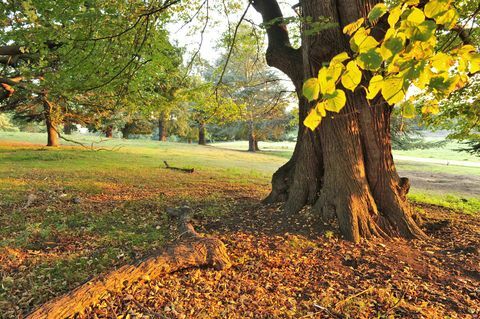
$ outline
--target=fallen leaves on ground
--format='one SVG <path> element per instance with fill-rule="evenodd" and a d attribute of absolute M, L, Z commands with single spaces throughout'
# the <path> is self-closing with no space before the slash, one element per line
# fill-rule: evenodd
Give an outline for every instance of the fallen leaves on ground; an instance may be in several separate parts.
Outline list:
<path fill-rule="evenodd" d="M 479 255 L 480 221 L 477 217 L 460 214 L 436 207 L 424 206 L 425 229 L 432 238 L 428 241 L 408 241 L 396 239 L 388 241 L 373 240 L 356 245 L 342 240 L 335 235 L 320 235 L 308 210 L 304 210 L 295 218 L 286 221 L 276 206 L 264 207 L 243 204 L 231 217 L 210 224 L 203 219 L 198 226 L 223 240 L 235 265 L 230 270 L 194 269 L 178 272 L 156 280 L 131 284 L 119 293 L 111 294 L 89 309 L 82 318 L 370 318 L 476 318 L 480 313 L 480 260 Z"/>

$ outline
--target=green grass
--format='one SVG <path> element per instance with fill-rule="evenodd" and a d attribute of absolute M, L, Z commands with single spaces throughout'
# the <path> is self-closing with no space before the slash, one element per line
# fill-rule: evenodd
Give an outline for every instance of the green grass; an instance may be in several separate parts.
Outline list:
<path fill-rule="evenodd" d="M 466 146 L 454 141 L 448 141 L 444 147 L 426 149 L 402 150 L 395 150 L 393 154 L 408 156 L 424 158 L 440 159 L 462 161 L 480 162 L 480 156 L 473 155 L 467 152 L 458 151 Z M 431 140 L 438 141 L 433 139 Z"/>
<path fill-rule="evenodd" d="M 451 195 L 437 195 L 430 193 L 419 192 L 415 191 L 408 195 L 408 198 L 413 202 L 430 204 L 444 207 L 463 212 L 469 214 L 476 214 L 480 213 L 480 199 L 468 197 Z"/>

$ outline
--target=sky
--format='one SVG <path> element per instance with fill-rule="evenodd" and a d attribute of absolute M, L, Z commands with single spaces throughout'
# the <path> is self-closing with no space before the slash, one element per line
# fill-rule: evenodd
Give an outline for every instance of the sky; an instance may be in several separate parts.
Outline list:
<path fill-rule="evenodd" d="M 223 52 L 216 47 L 223 33 L 228 30 L 228 21 L 233 29 L 237 24 L 247 5 L 247 1 L 243 1 L 244 4 L 240 11 L 233 14 L 229 14 L 228 20 L 227 19 L 225 13 L 212 10 L 209 11 L 210 22 L 205 29 L 203 36 L 203 41 L 199 53 L 202 58 L 213 64 L 224 52 Z M 190 62 L 191 56 L 198 50 L 201 39 L 200 32 L 192 32 L 193 28 L 200 29 L 204 27 L 204 20 L 195 20 L 187 25 L 180 21 L 170 23 L 167 27 L 172 42 L 177 42 L 179 46 L 187 48 L 187 54 L 184 63 L 186 65 Z M 263 22 L 261 16 L 251 5 L 245 17 L 244 24 L 250 24 L 249 20 L 258 26 Z M 285 1 L 279 1 L 283 13 L 285 17 L 296 15 L 291 7 L 299 1 L 295 0 L 287 0 Z M 279 78 L 286 79 L 285 83 L 288 90 L 294 90 L 294 86 L 285 75 L 278 70 L 274 69 L 277 73 Z M 297 101 L 293 98 L 289 109 L 297 107 Z"/>

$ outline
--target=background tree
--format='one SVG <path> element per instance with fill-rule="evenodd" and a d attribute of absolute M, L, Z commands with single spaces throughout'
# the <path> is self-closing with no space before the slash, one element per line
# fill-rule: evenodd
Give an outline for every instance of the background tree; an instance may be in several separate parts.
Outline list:
<path fill-rule="evenodd" d="M 145 88 L 156 83 L 152 75 L 163 71 L 162 64 L 170 60 L 172 48 L 164 26 L 169 17 L 164 11 L 178 2 L 174 0 L 161 2 L 157 1 L 42 1 L 31 0 L 19 2 L 13 1 L 2 5 L 0 14 L 5 20 L 1 22 L 8 27 L 0 37 L 0 62 L 6 64 L 1 77 L 7 79 L 2 82 L 4 100 L 13 96 L 16 90 L 29 92 L 22 96 L 31 102 L 15 103 L 7 102 L 10 106 L 30 104 L 34 101 L 43 105 L 45 120 L 48 132 L 58 131 L 56 127 L 63 121 L 62 116 L 66 106 L 75 97 L 93 92 L 113 98 L 122 97 L 132 93 L 138 94 Z M 48 145 L 57 144 L 57 141 L 49 140 Z M 51 139 L 55 138 L 55 134 L 49 134 Z"/>
<path fill-rule="evenodd" d="M 249 142 L 249 151 L 254 152 L 259 150 L 258 145 L 258 141 L 261 136 L 258 131 L 261 127 L 268 127 L 267 122 L 273 124 L 274 119 L 279 119 L 285 114 L 285 110 L 290 101 L 290 93 L 282 84 L 283 79 L 279 77 L 278 73 L 268 68 L 264 57 L 260 54 L 260 50 L 264 47 L 263 40 L 263 34 L 252 27 L 240 26 L 237 33 L 234 42 L 230 33 L 226 33 L 221 43 L 223 46 L 228 48 L 233 45 L 227 67 L 224 71 L 223 78 L 223 88 L 227 91 L 229 96 L 239 105 L 243 105 L 240 116 L 248 133 L 247 138 Z M 224 65 L 227 58 L 227 53 L 218 61 L 219 69 Z"/>

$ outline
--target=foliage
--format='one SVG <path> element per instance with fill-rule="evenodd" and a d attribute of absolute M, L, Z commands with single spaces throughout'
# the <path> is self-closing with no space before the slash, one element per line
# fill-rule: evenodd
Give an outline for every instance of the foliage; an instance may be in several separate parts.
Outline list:
<path fill-rule="evenodd" d="M 12 97 L 3 103 L 3 110 L 14 110 L 19 115 L 35 120 L 43 119 L 43 112 L 40 106 L 44 98 L 48 98 L 53 106 L 52 115 L 55 124 L 61 123 L 64 119 L 71 123 L 99 126 L 102 118 L 108 118 L 119 112 L 127 113 L 136 111 L 141 106 L 154 100 L 156 95 L 161 94 L 158 84 L 167 78 L 172 69 L 177 68 L 181 61 L 181 52 L 170 43 L 164 26 L 170 17 L 165 10 L 177 1 L 78 1 L 28 0 L 20 3 L 14 2 L 1 6 L 0 16 L 4 24 L 9 26 L 0 37 L 0 42 L 4 44 L 20 46 L 20 51 L 29 57 L 5 67 L 3 76 L 20 76 L 22 80 Z"/>
<path fill-rule="evenodd" d="M 364 88 L 368 100 L 374 100 L 379 93 L 388 104 L 393 105 L 403 101 L 409 88 L 413 84 L 427 99 L 421 110 L 425 114 L 435 114 L 439 112 L 439 100 L 466 85 L 470 76 L 480 70 L 480 55 L 472 45 L 459 45 L 451 49 L 436 52 L 437 36 L 438 32 L 450 32 L 456 26 L 459 15 L 452 3 L 442 0 L 432 0 L 422 7 L 417 0 L 408 0 L 390 4 L 379 3 L 371 11 L 366 20 L 362 18 L 346 26 L 342 31 L 350 36 L 350 47 L 354 54 L 350 56 L 346 51 L 336 55 L 327 66 L 321 68 L 317 78 L 308 79 L 303 85 L 303 94 L 310 101 L 316 101 L 316 106 L 311 111 L 303 123 L 313 131 L 320 123 L 327 111 L 339 113 L 347 101 L 345 92 L 336 86 L 340 83 L 347 90 L 354 91 L 362 82 L 362 76 L 368 73 L 369 83 Z M 387 15 L 388 28 L 382 40 L 377 39 L 371 34 L 382 17 Z M 414 116 L 412 106 L 403 107 L 408 110 L 407 116 Z M 412 103 L 413 95 L 407 103 Z"/>
<path fill-rule="evenodd" d="M 9 115 L 5 114 L 0 114 L 0 131 L 9 132 L 14 132 L 20 130 L 11 122 L 11 118 Z"/>
<path fill-rule="evenodd" d="M 268 67 L 261 50 L 265 49 L 264 34 L 251 26 L 240 26 L 235 39 L 231 38 L 229 33 L 224 35 L 219 44 L 220 49 L 227 49 L 233 45 L 232 50 L 223 78 L 221 90 L 234 101 L 238 108 L 239 119 L 243 124 L 238 123 L 242 133 L 241 138 L 255 138 L 259 140 L 266 138 L 270 133 L 277 132 L 269 135 L 272 137 L 285 134 L 289 127 L 290 118 L 286 110 L 291 98 L 291 92 L 286 88 L 280 75 Z M 227 52 L 217 62 L 217 73 L 221 71 L 227 62 Z M 210 76 L 217 79 L 216 73 Z"/>

